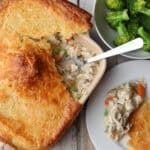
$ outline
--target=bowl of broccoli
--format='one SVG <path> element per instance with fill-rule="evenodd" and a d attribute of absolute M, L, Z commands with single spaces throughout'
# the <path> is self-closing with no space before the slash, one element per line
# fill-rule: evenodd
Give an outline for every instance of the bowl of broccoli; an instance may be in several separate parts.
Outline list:
<path fill-rule="evenodd" d="M 94 20 L 95 26 L 99 36 L 102 40 L 107 46 L 110 49 L 125 43 L 138 37 L 139 37 L 143 38 L 144 42 L 144 46 L 142 49 L 132 52 L 123 55 L 130 58 L 139 59 L 149 59 L 150 57 L 150 0 L 97 0 L 95 7 L 94 14 Z"/>

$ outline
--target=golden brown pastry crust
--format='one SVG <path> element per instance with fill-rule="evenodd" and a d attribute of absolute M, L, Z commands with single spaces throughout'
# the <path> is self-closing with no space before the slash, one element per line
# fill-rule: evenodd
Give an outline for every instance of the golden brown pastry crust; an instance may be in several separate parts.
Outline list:
<path fill-rule="evenodd" d="M 91 16 L 91 15 L 85 11 L 72 4 L 66 0 L 3 0 L 3 2 L 0 6 L 0 30 L 4 30 L 11 33 L 14 32 L 20 35 L 24 35 L 36 38 L 44 37 L 48 37 L 54 34 L 55 33 L 60 32 L 65 38 L 69 38 L 73 36 L 74 34 L 86 32 L 91 28 L 91 22 L 90 24 Z"/>
<path fill-rule="evenodd" d="M 53 59 L 46 51 L 41 49 L 37 47 L 35 48 L 29 45 L 27 47 L 22 49 L 16 50 L 1 48 L 0 51 L 0 116 L 0 136 L 2 140 L 6 142 L 20 150 L 21 149 L 44 150 L 49 144 L 51 145 L 57 141 L 64 131 L 71 123 L 75 118 L 81 109 L 82 105 L 75 101 L 73 99 L 70 94 L 67 90 L 62 81 L 61 77 L 58 73 Z"/>
<path fill-rule="evenodd" d="M 129 132 L 130 139 L 129 141 L 129 145 L 130 145 L 132 150 L 148 150 L 150 146 L 150 101 L 145 101 L 139 109 L 135 112 L 131 118 L 131 122 L 133 125 L 133 126 Z"/>
<path fill-rule="evenodd" d="M 65 130 L 72 122 L 82 108 L 82 104 L 75 101 L 73 99 L 63 83 L 61 77 L 58 73 L 53 59 L 50 55 L 50 46 L 47 42 L 48 37 L 53 35 L 59 31 L 65 38 L 69 38 L 76 34 L 86 32 L 91 28 L 91 22 L 90 24 L 91 15 L 65 0 L 3 0 L 0 6 L 0 85 L 0 139 L 20 150 L 21 149 L 41 150 L 46 149 L 49 143 L 51 145 L 58 140 Z M 29 39 L 29 37 L 39 39 L 44 36 L 45 41 L 35 42 Z"/>

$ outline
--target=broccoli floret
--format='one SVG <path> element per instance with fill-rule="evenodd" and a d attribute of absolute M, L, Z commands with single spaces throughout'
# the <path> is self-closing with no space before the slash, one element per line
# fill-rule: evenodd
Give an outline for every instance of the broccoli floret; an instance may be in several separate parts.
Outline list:
<path fill-rule="evenodd" d="M 148 8 L 146 8 L 146 1 L 144 0 L 127 0 L 128 7 L 131 14 L 133 15 L 139 13 L 140 13 L 150 16 L 150 9 Z"/>
<path fill-rule="evenodd" d="M 147 2 L 146 7 L 149 8 L 150 8 L 150 2 Z"/>
<path fill-rule="evenodd" d="M 150 52 L 150 33 L 146 32 L 143 27 L 140 27 L 138 30 L 138 34 L 143 38 L 144 42 L 144 50 Z"/>
<path fill-rule="evenodd" d="M 119 45 L 123 44 L 129 41 L 130 40 L 130 36 L 126 27 L 123 23 L 119 23 L 119 24 L 117 28 L 118 35 L 117 36 L 114 40 L 114 44 L 118 46 Z"/>
<path fill-rule="evenodd" d="M 116 29 L 116 28 L 120 22 L 129 20 L 129 17 L 126 9 L 122 11 L 114 11 L 116 12 L 112 11 L 107 13 L 106 18 L 107 21 L 112 28 Z"/>
<path fill-rule="evenodd" d="M 112 10 L 123 10 L 123 9 L 125 6 L 125 1 L 123 0 L 106 0 L 105 2 L 107 7 Z"/>
<path fill-rule="evenodd" d="M 135 18 L 136 17 L 132 18 L 127 22 L 127 28 L 130 35 L 131 40 L 132 39 L 135 39 L 136 38 L 138 33 L 136 32 L 138 32 L 139 24 L 139 19 L 137 17 Z"/>
<path fill-rule="evenodd" d="M 148 16 L 141 14 L 140 17 L 140 22 L 142 26 L 143 26 L 146 31 L 150 32 L 150 16 Z"/>
<path fill-rule="evenodd" d="M 150 8 L 150 0 L 146 0 L 146 7 L 149 8 Z"/>

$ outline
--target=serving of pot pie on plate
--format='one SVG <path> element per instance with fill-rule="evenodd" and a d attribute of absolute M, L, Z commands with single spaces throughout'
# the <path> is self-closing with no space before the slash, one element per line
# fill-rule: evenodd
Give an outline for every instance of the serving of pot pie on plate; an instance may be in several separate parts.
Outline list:
<path fill-rule="evenodd" d="M 80 35 L 89 31 L 91 27 L 90 21 L 91 17 L 88 13 L 82 10 L 65 0 L 2 0 L 0 7 L 0 90 L 0 139 L 11 146 L 15 149 L 24 150 L 42 150 L 52 146 L 61 137 L 65 130 L 69 127 L 80 111 L 87 98 L 102 76 L 106 67 L 106 62 L 104 60 L 98 63 L 88 64 L 83 64 L 84 60 L 103 51 L 86 35 Z"/>
<path fill-rule="evenodd" d="M 91 99 L 94 98 L 90 102 L 89 100 L 86 115 L 86 122 L 89 135 L 96 149 L 100 149 L 127 150 L 145 150 L 149 149 L 150 139 L 149 141 L 150 131 L 150 121 L 149 117 L 150 113 L 150 105 L 149 101 L 150 93 L 150 85 L 149 70 L 146 70 L 150 64 L 149 60 L 133 60 L 135 61 L 130 61 L 122 63 L 116 66 L 109 71 L 107 73 L 103 79 L 94 92 L 98 94 L 91 95 Z"/>

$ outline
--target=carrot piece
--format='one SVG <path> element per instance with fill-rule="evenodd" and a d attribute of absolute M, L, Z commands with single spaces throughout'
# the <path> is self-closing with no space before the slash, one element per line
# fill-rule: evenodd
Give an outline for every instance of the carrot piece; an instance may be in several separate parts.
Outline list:
<path fill-rule="evenodd" d="M 145 88 L 143 84 L 139 82 L 137 85 L 137 89 L 136 89 L 138 94 L 143 97 L 144 97 L 145 93 Z"/>
<path fill-rule="evenodd" d="M 109 102 L 109 100 L 108 102 L 106 98 L 105 102 L 105 106 L 108 106 Z"/>
<path fill-rule="evenodd" d="M 109 102 L 113 100 L 115 96 L 110 96 L 106 98 L 105 103 L 106 107 L 109 103 Z"/>

